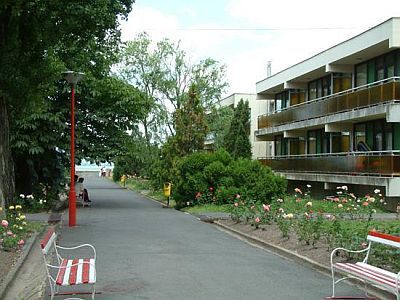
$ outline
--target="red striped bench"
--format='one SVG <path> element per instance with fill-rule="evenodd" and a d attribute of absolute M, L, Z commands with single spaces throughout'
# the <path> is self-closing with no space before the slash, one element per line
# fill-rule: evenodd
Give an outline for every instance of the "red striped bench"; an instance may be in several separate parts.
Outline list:
<path fill-rule="evenodd" d="M 368 264 L 368 260 L 370 253 L 372 244 L 377 243 L 388 246 L 394 247 L 400 249 L 400 237 L 382 233 L 375 231 L 370 231 L 367 237 L 368 245 L 365 249 L 357 251 L 352 251 L 347 249 L 341 248 L 334 249 L 331 254 L 331 265 L 333 285 L 333 295 L 328 299 L 340 299 L 340 297 L 335 297 L 335 285 L 341 281 L 350 278 L 354 278 L 364 282 L 364 283 L 368 283 L 394 294 L 397 298 L 397 300 L 400 300 L 400 272 L 394 273 L 372 265 Z M 365 253 L 364 261 L 353 263 L 334 263 L 333 260 L 339 250 L 354 253 Z M 336 280 L 335 275 L 336 270 L 346 276 Z M 368 296 L 367 289 L 367 285 L 365 285 L 365 292 L 367 298 Z"/>
<path fill-rule="evenodd" d="M 96 274 L 95 264 L 96 258 L 96 252 L 94 247 L 89 244 L 85 244 L 74 247 L 62 247 L 56 244 L 57 235 L 53 229 L 49 229 L 42 240 L 41 245 L 43 256 L 46 267 L 50 288 L 51 298 L 52 300 L 55 295 L 64 294 L 86 294 L 89 292 L 60 292 L 60 288 L 66 286 L 85 285 L 83 284 L 91 285 L 91 291 L 92 299 L 94 299 L 95 292 Z M 81 248 L 87 248 L 90 257 L 86 258 L 63 258 L 60 253 L 69 252 Z M 53 249 L 56 256 L 56 263 L 52 264 L 51 265 L 49 256 Z"/>

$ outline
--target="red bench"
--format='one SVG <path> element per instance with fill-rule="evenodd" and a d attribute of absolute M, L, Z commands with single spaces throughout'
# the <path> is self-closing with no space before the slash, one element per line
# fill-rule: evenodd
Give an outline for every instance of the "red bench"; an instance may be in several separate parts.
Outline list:
<path fill-rule="evenodd" d="M 41 245 L 43 256 L 46 267 L 50 288 L 51 298 L 52 300 L 55 295 L 66 294 L 86 294 L 89 292 L 60 292 L 61 287 L 80 285 L 91 285 L 91 289 L 92 299 L 94 299 L 95 292 L 96 274 L 95 264 L 96 258 L 96 252 L 94 247 L 89 244 L 85 244 L 74 247 L 62 247 L 56 244 L 57 235 L 53 229 L 49 229 L 42 240 Z M 75 250 L 81 248 L 86 248 L 90 253 L 89 258 L 62 257 L 58 251 L 67 252 L 71 250 Z M 56 263 L 52 264 L 49 257 L 52 249 L 54 250 L 56 257 Z"/>
<path fill-rule="evenodd" d="M 397 300 L 400 300 L 400 272 L 394 273 L 378 267 L 368 264 L 368 260 L 372 244 L 377 243 L 388 246 L 394 247 L 400 249 L 400 237 L 374 231 L 370 231 L 367 237 L 368 245 L 365 249 L 357 251 L 352 251 L 347 249 L 341 248 L 334 249 L 331 254 L 331 265 L 333 285 L 333 295 L 328 299 L 340 299 L 340 297 L 335 298 L 335 285 L 341 281 L 348 278 L 354 278 L 364 282 L 365 284 L 365 291 L 366 297 L 368 297 L 367 288 L 367 283 L 371 284 L 396 295 Z M 333 261 L 337 251 L 339 250 L 354 253 L 365 253 L 365 257 L 361 262 L 351 263 L 334 263 Z M 338 271 L 346 276 L 335 281 L 335 272 Z"/>

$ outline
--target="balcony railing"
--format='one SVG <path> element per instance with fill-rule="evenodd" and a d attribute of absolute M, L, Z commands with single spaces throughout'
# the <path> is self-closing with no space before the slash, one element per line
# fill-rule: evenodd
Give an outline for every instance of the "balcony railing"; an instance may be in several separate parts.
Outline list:
<path fill-rule="evenodd" d="M 396 100 L 400 100 L 400 77 L 394 77 L 383 80 L 351 89 L 303 103 L 291 106 L 280 111 L 265 115 L 258 116 L 258 129 L 266 128 L 309 119 L 320 117 L 370 106 L 389 101 Z"/>
<path fill-rule="evenodd" d="M 271 167 L 274 171 L 308 173 L 336 174 L 359 175 L 388 176 L 400 176 L 400 151 L 373 151 L 369 152 L 357 152 L 335 153 L 312 155 L 299 155 L 259 158 L 259 161 L 264 165 Z"/>

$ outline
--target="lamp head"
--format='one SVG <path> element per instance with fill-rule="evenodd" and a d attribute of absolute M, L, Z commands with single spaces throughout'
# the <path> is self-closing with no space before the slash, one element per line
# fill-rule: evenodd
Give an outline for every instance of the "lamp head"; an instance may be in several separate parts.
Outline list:
<path fill-rule="evenodd" d="M 64 77 L 67 82 L 73 85 L 75 85 L 82 79 L 85 74 L 81 72 L 70 71 L 66 71 L 62 73 Z"/>

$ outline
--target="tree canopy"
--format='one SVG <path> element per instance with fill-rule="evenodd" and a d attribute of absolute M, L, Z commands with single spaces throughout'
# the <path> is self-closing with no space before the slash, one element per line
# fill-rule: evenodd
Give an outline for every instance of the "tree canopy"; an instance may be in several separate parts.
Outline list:
<path fill-rule="evenodd" d="M 59 161 L 59 155 L 65 159 L 69 121 L 68 101 L 69 97 L 69 88 L 59 74 L 67 69 L 81 71 L 87 74 L 86 81 L 78 86 L 77 104 L 78 126 L 80 115 L 87 123 L 83 126 L 95 136 L 102 130 L 97 127 L 103 126 L 109 129 L 117 127 L 114 121 L 103 122 L 98 112 L 106 112 L 107 105 L 88 106 L 107 99 L 106 92 L 102 87 L 120 84 L 116 80 L 104 81 L 108 75 L 112 64 L 116 62 L 120 41 L 119 20 L 127 17 L 134 1 L 125 0 L 111 1 L 101 0 L 94 2 L 71 1 L 18 0 L 3 2 L 0 6 L 0 75 L 0 134 L 0 203 L 2 208 L 12 199 L 14 190 L 14 162 L 17 169 L 36 170 L 30 173 L 34 179 L 45 177 L 47 170 L 50 174 L 56 169 L 54 162 Z M 81 137 L 81 144 L 88 149 L 95 148 L 90 140 L 83 141 L 82 136 L 89 136 L 86 131 Z M 109 131 L 107 142 L 112 142 L 113 133 Z M 137 92 L 128 87 L 130 98 Z M 94 93 L 101 94 L 105 97 L 95 97 Z M 93 101 L 88 100 L 91 94 Z M 46 163 L 45 158 L 51 161 Z"/>

